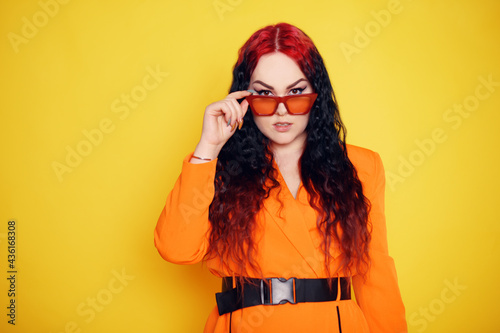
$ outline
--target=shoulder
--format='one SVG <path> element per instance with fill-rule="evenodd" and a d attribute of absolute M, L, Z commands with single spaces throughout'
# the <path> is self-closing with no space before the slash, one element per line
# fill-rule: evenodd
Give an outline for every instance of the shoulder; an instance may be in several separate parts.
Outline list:
<path fill-rule="evenodd" d="M 365 187 L 371 188 L 381 181 L 385 183 L 385 175 L 382 161 L 378 153 L 368 149 L 357 146 L 347 144 L 347 149 L 348 157 L 351 162 L 354 166 L 358 174 L 358 177 Z"/>
<path fill-rule="evenodd" d="M 347 151 L 349 160 L 350 160 L 359 172 L 370 171 L 370 169 L 374 167 L 378 167 L 378 165 L 382 163 L 380 156 L 378 153 L 368 149 L 357 146 L 347 144 Z"/>

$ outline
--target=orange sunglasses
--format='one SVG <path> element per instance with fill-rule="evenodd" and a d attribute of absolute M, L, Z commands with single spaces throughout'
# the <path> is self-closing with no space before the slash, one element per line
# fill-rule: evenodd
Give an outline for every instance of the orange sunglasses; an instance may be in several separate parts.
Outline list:
<path fill-rule="evenodd" d="M 272 116 L 277 110 L 280 103 L 283 103 L 288 113 L 292 115 L 303 115 L 309 113 L 317 97 L 317 93 L 311 93 L 309 94 L 289 95 L 281 97 L 279 96 L 273 96 L 251 95 L 246 97 L 253 113 L 258 116 Z"/>

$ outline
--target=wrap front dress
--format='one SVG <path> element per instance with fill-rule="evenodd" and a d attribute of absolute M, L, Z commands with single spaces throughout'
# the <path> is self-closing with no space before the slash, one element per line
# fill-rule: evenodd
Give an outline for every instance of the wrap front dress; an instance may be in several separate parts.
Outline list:
<path fill-rule="evenodd" d="M 362 183 L 364 193 L 371 203 L 370 219 L 372 226 L 372 238 L 369 252 L 372 264 L 364 280 L 360 275 L 354 275 L 351 280 L 355 299 L 292 304 L 254 306 L 219 316 L 216 304 L 207 320 L 204 332 L 231 332 L 244 332 L 373 332 L 389 332 L 396 333 L 407 332 L 404 307 L 399 290 L 394 261 L 388 253 L 384 207 L 385 175 L 381 159 L 376 152 L 348 144 L 348 156 L 355 167 Z M 316 225 L 317 213 L 309 204 L 307 191 L 301 184 L 295 198 L 291 195 L 278 169 L 278 179 L 282 188 L 271 190 L 271 195 L 263 202 L 263 207 L 256 217 L 255 239 L 258 247 L 256 257 L 264 277 L 326 278 L 327 274 L 324 265 L 324 255 L 321 249 L 322 240 Z M 216 160 L 201 164 L 190 164 L 191 153 L 184 160 L 181 173 L 168 197 L 154 232 L 155 245 L 163 258 L 170 262 L 180 264 L 195 264 L 203 259 L 208 247 L 208 235 L 210 228 L 208 217 L 209 206 L 214 194 L 214 180 L 216 168 Z M 231 276 L 231 272 L 221 265 L 219 258 L 207 260 L 206 265 L 213 274 L 220 277 Z M 334 270 L 338 262 L 333 261 Z M 333 255 L 338 258 L 339 252 Z"/>

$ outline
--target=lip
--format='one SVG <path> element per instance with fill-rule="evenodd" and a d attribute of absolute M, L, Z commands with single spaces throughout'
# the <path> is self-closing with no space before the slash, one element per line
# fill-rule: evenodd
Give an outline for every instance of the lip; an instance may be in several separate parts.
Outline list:
<path fill-rule="evenodd" d="M 278 122 L 273 124 L 274 129 L 279 132 L 286 132 L 290 130 L 292 126 L 292 123 L 286 122 Z"/>

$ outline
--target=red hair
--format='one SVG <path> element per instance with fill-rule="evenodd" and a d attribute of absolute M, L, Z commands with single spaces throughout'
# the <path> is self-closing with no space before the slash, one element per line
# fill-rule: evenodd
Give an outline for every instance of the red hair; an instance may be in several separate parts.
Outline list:
<path fill-rule="evenodd" d="M 273 52 L 280 52 L 285 54 L 295 61 L 306 76 L 313 74 L 313 60 L 309 52 L 319 53 L 310 38 L 306 34 L 296 27 L 286 23 L 279 23 L 279 24 L 268 26 L 256 31 L 240 49 L 238 59 L 236 66 L 240 66 L 245 59 L 248 62 L 246 68 L 250 71 L 247 74 L 251 75 L 262 55 Z"/>

